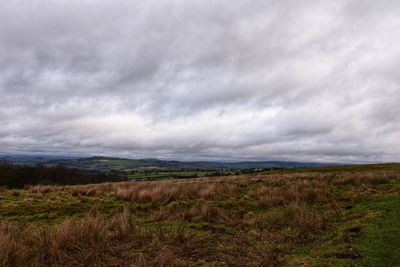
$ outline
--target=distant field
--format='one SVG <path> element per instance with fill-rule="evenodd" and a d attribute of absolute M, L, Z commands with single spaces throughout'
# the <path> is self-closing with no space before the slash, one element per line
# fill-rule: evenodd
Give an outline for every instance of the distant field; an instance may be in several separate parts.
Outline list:
<path fill-rule="evenodd" d="M 194 178 L 211 176 L 224 175 L 233 175 L 237 172 L 236 171 L 230 170 L 227 170 L 218 172 L 212 171 L 165 171 L 143 172 L 136 172 L 126 175 L 129 179 L 136 180 L 157 180 L 173 178 L 173 179 L 177 179 Z"/>
<path fill-rule="evenodd" d="M 301 168 L 288 168 L 283 170 L 284 173 L 288 173 L 311 172 L 327 173 L 332 172 L 360 172 L 383 171 L 400 171 L 400 163 L 389 163 L 387 164 L 377 164 L 355 165 L 343 165 L 323 167 Z"/>
<path fill-rule="evenodd" d="M 192 179 L 112 183 L 72 186 L 36 186 L 24 189 L 0 189 L 0 266 L 400 266 L 400 169 L 398 164 L 385 165 L 355 166 L 287 170 L 243 175 Z"/>
<path fill-rule="evenodd" d="M 391 164 L 381 164 L 359 165 L 343 165 L 324 167 L 293 168 L 289 168 L 278 170 L 267 170 L 263 171 L 245 170 L 225 170 L 219 171 L 220 176 L 231 175 L 238 175 L 250 173 L 257 173 L 261 172 L 266 175 L 286 174 L 293 173 L 313 173 L 350 172 L 359 172 L 382 171 L 400 171 L 400 164 L 395 163 Z M 178 179 L 191 178 L 213 176 L 217 176 L 215 171 L 143 171 L 138 171 L 126 175 L 129 179 L 148 180 L 159 180 L 171 178 L 176 178 Z"/>
<path fill-rule="evenodd" d="M 130 179 L 149 179 L 154 180 L 158 179 L 177 178 L 186 178 L 203 177 L 209 175 L 213 173 L 212 171 L 193 171 L 195 172 L 189 171 L 166 171 L 162 172 L 155 172 L 151 173 L 141 172 L 135 172 L 137 173 L 126 175 Z"/>

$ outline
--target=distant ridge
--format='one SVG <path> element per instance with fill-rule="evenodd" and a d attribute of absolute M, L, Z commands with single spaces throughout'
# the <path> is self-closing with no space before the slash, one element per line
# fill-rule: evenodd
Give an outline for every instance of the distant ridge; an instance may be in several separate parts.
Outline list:
<path fill-rule="evenodd" d="M 246 161 L 236 162 L 202 161 L 173 161 L 147 158 L 149 159 L 132 159 L 113 157 L 96 156 L 80 158 L 51 156 L 10 156 L 5 155 L 0 156 L 0 160 L 5 160 L 14 164 L 25 165 L 30 165 L 41 164 L 50 166 L 61 165 L 72 168 L 91 170 L 107 171 L 138 170 L 154 169 L 155 170 L 192 170 L 199 169 L 204 170 L 227 169 L 257 169 L 280 168 L 298 168 L 315 167 L 334 166 L 339 164 L 331 163 L 295 162 L 285 161 Z"/>

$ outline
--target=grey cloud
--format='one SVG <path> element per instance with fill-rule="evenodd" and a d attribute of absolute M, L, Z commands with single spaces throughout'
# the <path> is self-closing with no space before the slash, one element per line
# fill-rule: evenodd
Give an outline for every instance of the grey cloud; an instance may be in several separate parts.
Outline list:
<path fill-rule="evenodd" d="M 396 72 L 399 62 L 400 20 L 397 15 L 400 8 L 398 1 L 347 0 L 333 1 L 286 0 L 282 1 L 185 1 L 181 0 L 155 1 L 97 1 L 89 0 L 55 1 L 45 0 L 15 1 L 0 3 L 0 152 L 106 155 L 187 159 L 272 159 L 355 162 L 400 160 L 398 145 L 400 138 L 399 102 L 400 98 L 399 77 Z"/>

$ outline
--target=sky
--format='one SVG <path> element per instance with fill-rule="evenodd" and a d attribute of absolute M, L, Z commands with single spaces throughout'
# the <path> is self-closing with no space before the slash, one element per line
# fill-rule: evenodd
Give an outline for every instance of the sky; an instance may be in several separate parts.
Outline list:
<path fill-rule="evenodd" d="M 62 155 L 98 155 L 137 158 L 153 158 L 187 160 L 279 160 L 329 162 L 400 162 L 400 1 L 396 0 L 278 0 L 167 0 L 163 1 L 101 0 L 9 0 L 0 2 L 0 153 Z"/>

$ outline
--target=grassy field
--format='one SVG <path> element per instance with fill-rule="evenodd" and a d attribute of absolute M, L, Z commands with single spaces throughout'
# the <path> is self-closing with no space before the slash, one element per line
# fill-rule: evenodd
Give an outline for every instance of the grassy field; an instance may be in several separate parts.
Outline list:
<path fill-rule="evenodd" d="M 133 180 L 142 179 L 155 180 L 159 179 L 178 178 L 185 179 L 183 178 L 203 177 L 209 175 L 210 175 L 214 172 L 211 171 L 157 171 L 153 172 L 134 172 L 130 174 L 127 175 L 128 178 Z"/>
<path fill-rule="evenodd" d="M 220 172 L 212 171 L 208 171 L 203 170 L 199 171 L 151 171 L 153 172 L 147 171 L 141 171 L 131 172 L 130 174 L 126 175 L 128 179 L 137 180 L 152 180 L 175 179 L 195 178 L 202 177 L 215 176 L 222 175 L 220 176 L 233 175 L 238 171 L 228 170 L 218 171 Z"/>
<path fill-rule="evenodd" d="M 73 186 L 36 186 L 22 190 L 0 189 L 0 266 L 400 266 L 400 168 L 396 165 L 375 165 L 366 167 L 339 167 L 316 169 L 289 170 L 273 173 L 264 173 L 233 176 L 161 181 L 131 182 Z"/>

